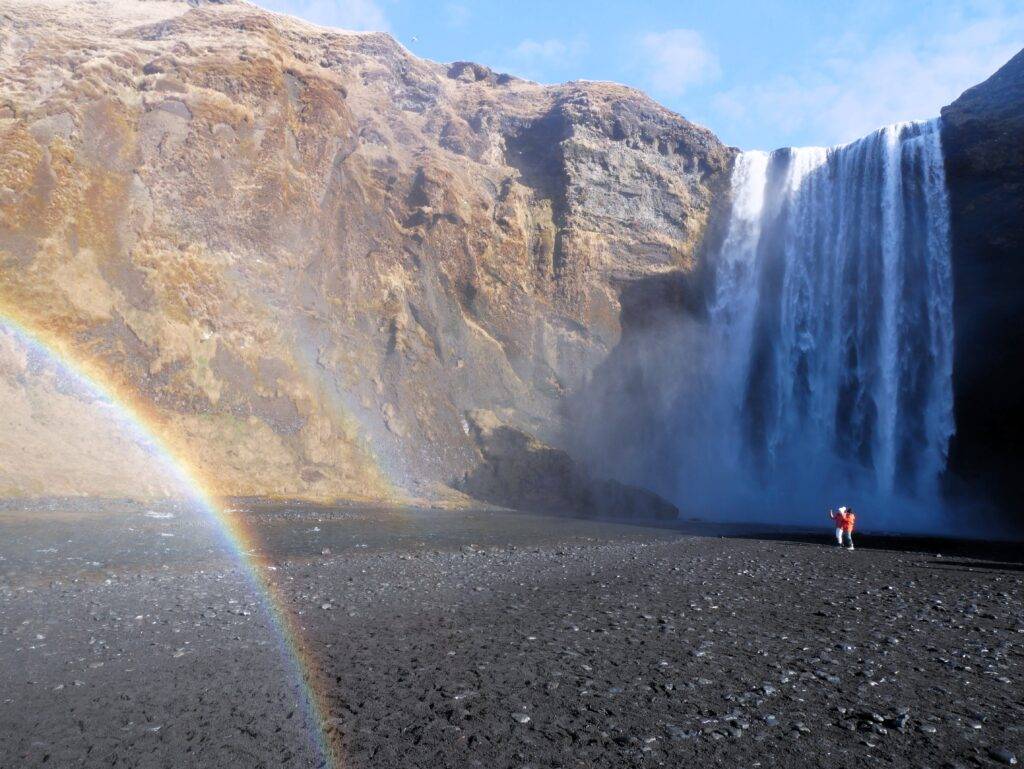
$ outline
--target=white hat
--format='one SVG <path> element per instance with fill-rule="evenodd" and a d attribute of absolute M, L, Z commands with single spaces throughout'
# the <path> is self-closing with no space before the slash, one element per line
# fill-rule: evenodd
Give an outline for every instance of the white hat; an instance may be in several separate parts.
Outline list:
<path fill-rule="evenodd" d="M 843 513 L 847 512 L 847 508 L 844 506 L 840 507 L 839 508 L 839 512 Z"/>

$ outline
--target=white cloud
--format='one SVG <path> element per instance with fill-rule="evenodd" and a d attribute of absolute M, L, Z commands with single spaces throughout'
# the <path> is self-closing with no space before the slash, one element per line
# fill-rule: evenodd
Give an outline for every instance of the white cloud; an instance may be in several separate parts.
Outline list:
<path fill-rule="evenodd" d="M 469 7 L 460 3 L 447 3 L 444 7 L 444 13 L 448 26 L 457 28 L 465 26 L 471 17 L 471 13 Z"/>
<path fill-rule="evenodd" d="M 506 53 L 510 63 L 502 69 L 539 81 L 547 81 L 552 74 L 568 65 L 574 65 L 587 51 L 589 46 L 587 38 L 583 35 L 578 35 L 570 39 L 552 38 L 542 40 L 524 39 Z"/>
<path fill-rule="evenodd" d="M 730 122 L 737 131 L 765 126 L 785 144 L 787 137 L 813 135 L 817 143 L 832 144 L 854 140 L 882 125 L 902 120 L 931 118 L 967 88 L 987 78 L 1020 49 L 1024 34 L 1024 11 L 1003 12 L 998 10 L 980 18 L 966 19 L 962 14 L 952 13 L 944 31 L 916 35 L 910 30 L 874 42 L 855 34 L 822 41 L 815 65 L 759 83 L 741 85 L 717 94 L 712 103 L 719 128 L 727 134 Z"/>
<path fill-rule="evenodd" d="M 718 58 L 697 31 L 686 29 L 672 29 L 662 32 L 654 32 L 643 35 L 639 42 L 643 58 L 641 65 L 645 72 L 645 80 L 655 94 L 673 97 L 679 96 L 691 86 L 708 82 L 718 77 L 720 73 Z"/>
<path fill-rule="evenodd" d="M 569 41 L 553 38 L 541 41 L 536 41 L 532 39 L 525 39 L 511 50 L 512 56 L 525 62 L 552 62 L 577 57 L 586 50 L 587 45 L 585 38 L 577 37 Z"/>
<path fill-rule="evenodd" d="M 268 2 L 264 0 L 259 4 L 302 18 L 320 25 L 355 31 L 386 31 L 390 29 L 386 15 L 374 0 L 272 0 Z"/>

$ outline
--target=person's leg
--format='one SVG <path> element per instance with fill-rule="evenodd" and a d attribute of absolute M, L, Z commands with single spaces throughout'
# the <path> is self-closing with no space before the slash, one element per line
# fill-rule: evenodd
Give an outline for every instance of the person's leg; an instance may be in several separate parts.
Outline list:
<path fill-rule="evenodd" d="M 844 543 L 848 550 L 853 550 L 854 548 L 852 537 L 852 532 L 844 532 Z"/>
<path fill-rule="evenodd" d="M 843 544 L 843 532 L 841 528 L 837 527 L 835 531 L 836 535 L 837 545 L 842 546 Z"/>

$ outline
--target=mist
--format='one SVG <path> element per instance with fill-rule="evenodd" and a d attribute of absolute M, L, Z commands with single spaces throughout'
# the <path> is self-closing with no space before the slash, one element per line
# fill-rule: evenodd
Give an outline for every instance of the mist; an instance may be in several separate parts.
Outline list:
<path fill-rule="evenodd" d="M 708 255 L 706 269 L 672 284 L 636 286 L 623 294 L 623 339 L 570 405 L 572 449 L 601 474 L 648 487 L 677 503 L 686 519 L 826 526 L 829 508 L 853 506 L 863 528 L 875 531 L 940 534 L 995 533 L 964 501 L 953 502 L 943 493 L 949 442 L 954 433 L 952 376 L 953 314 L 948 205 L 938 121 L 889 125 L 854 143 L 833 148 L 797 148 L 740 154 L 733 170 L 731 203 L 721 244 Z"/>

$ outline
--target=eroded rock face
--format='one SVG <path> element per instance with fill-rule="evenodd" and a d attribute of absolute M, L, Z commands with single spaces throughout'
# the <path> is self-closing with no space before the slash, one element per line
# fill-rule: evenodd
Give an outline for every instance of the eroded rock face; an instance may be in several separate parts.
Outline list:
<path fill-rule="evenodd" d="M 145 432 L 124 417 L 115 404 L 81 378 L 68 371 L 22 335 L 5 327 L 0 332 L 0 497 L 66 497 L 80 495 L 86 489 L 102 486 L 107 498 L 185 496 L 190 493 Z M 23 471 L 27 465 L 36 469 L 31 475 Z"/>
<path fill-rule="evenodd" d="M 466 415 L 467 428 L 479 452 L 479 463 L 466 473 L 457 486 L 474 498 L 512 509 L 602 517 L 629 517 L 641 519 L 675 519 L 680 512 L 674 505 L 652 492 L 606 478 L 596 477 L 564 451 L 545 444 L 520 430 L 506 425 L 490 410 L 473 410 Z"/>
<path fill-rule="evenodd" d="M 128 2 L 83 6 L 66 0 L 0 1 L 0 309 L 61 353 L 102 372 L 216 494 L 303 497 L 442 498 L 480 459 L 463 414 L 489 408 L 510 426 L 556 444 L 562 434 L 561 406 L 620 340 L 623 287 L 659 275 L 684 276 L 694 270 L 714 203 L 725 189 L 734 152 L 710 134 L 626 87 L 592 82 L 543 87 L 464 62 L 443 65 L 417 59 L 386 35 L 329 31 L 243 3 Z M 45 466 L 8 460 L 25 493 L 47 484 Z M 81 493 L 105 493 L 83 473 Z M 31 381 L 11 391 L 33 398 Z"/>
<path fill-rule="evenodd" d="M 942 112 L 942 135 L 950 197 L 955 299 L 955 359 L 954 382 L 957 431 L 949 451 L 953 492 L 975 496 L 978 492 L 1016 512 L 1024 485 L 1020 472 L 1024 464 L 1024 398 L 1024 367 L 1019 356 L 1024 344 L 1024 112 L 1024 50 L 985 82 L 970 89 Z"/>

